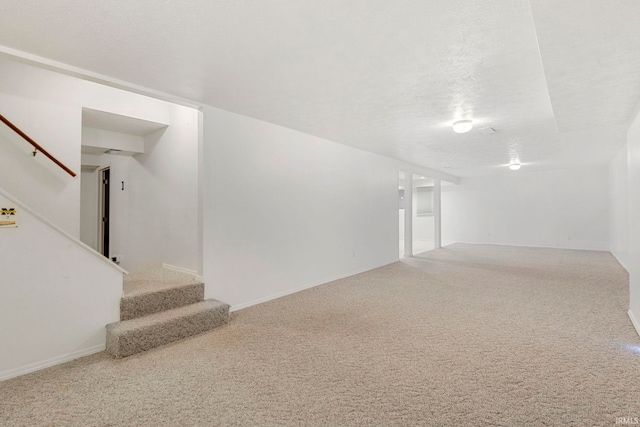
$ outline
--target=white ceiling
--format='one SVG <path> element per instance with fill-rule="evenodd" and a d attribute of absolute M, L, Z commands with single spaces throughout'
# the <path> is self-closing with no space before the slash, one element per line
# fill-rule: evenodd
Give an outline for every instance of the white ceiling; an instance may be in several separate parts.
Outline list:
<path fill-rule="evenodd" d="M 289 0 L 56 0 L 4 0 L 0 22 L 0 44 L 159 91 L 278 124 L 346 144 L 461 177 L 497 171 L 516 157 L 530 169 L 604 164 L 624 141 L 626 126 L 640 96 L 640 0 L 530 0 L 323 0 L 311 1 Z M 476 128 L 461 136 L 450 131 L 453 120 L 473 118 Z M 496 129 L 496 134 L 484 135 L 477 130 L 485 125 Z"/>

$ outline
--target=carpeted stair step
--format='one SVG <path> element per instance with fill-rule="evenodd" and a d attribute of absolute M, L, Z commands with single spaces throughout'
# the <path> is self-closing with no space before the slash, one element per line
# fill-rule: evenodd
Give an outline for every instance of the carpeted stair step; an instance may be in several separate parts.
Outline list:
<path fill-rule="evenodd" d="M 196 303 L 204 300 L 204 283 L 193 283 L 141 293 L 125 295 L 121 300 L 120 306 L 121 320 L 128 320 L 142 317 L 147 315 Z"/>
<path fill-rule="evenodd" d="M 206 300 L 182 307 L 173 309 L 139 318 L 114 323 L 107 325 L 107 339 L 106 348 L 107 352 L 117 358 L 125 357 L 212 329 L 227 323 L 229 319 L 229 305 L 215 300 Z"/>

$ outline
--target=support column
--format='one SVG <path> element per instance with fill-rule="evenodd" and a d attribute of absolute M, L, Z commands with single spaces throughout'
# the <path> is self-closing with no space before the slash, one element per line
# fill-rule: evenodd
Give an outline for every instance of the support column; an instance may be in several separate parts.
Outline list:
<path fill-rule="evenodd" d="M 412 225 L 413 213 L 413 176 L 410 172 L 405 172 L 404 185 L 404 220 L 404 257 L 413 257 L 413 229 Z"/>
<path fill-rule="evenodd" d="M 442 248 L 441 229 L 441 180 L 436 179 L 434 182 L 433 200 L 434 222 L 434 249 Z"/>

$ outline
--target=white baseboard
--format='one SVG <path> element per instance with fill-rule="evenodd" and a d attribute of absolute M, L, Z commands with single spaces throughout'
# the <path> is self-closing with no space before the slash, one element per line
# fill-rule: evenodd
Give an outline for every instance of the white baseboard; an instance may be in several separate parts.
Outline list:
<path fill-rule="evenodd" d="M 505 246 L 510 247 L 536 248 L 545 249 L 555 249 L 572 250 L 587 251 L 610 252 L 608 243 L 585 241 L 579 241 L 575 240 L 571 245 L 560 244 L 552 245 L 536 245 L 528 244 L 506 243 L 471 241 L 456 241 L 455 243 L 474 245 Z"/>
<path fill-rule="evenodd" d="M 628 315 L 635 329 L 639 336 L 640 336 L 640 322 L 638 322 L 638 321 L 631 310 L 630 308 L 628 311 Z"/>
<path fill-rule="evenodd" d="M 629 270 L 623 261 L 612 251 L 610 251 L 610 252 L 622 267 L 629 272 Z"/>
<path fill-rule="evenodd" d="M 244 309 L 256 305 L 292 294 L 308 289 L 348 277 L 386 266 L 399 261 L 393 261 L 393 262 L 374 267 L 367 268 L 349 273 L 345 275 L 341 275 L 331 278 L 326 279 L 289 290 L 278 293 L 272 295 L 236 305 L 230 307 L 229 311 L 232 312 Z"/>
<path fill-rule="evenodd" d="M 40 370 L 60 364 L 82 357 L 101 352 L 105 350 L 105 344 L 101 344 L 90 348 L 63 355 L 57 357 L 16 368 L 0 372 L 0 381 L 6 380 Z"/>
<path fill-rule="evenodd" d="M 198 272 L 194 270 L 189 269 L 168 264 L 164 263 L 162 263 L 162 267 L 166 269 L 174 271 L 194 275 L 198 280 L 202 280 L 202 277 L 198 275 Z"/>

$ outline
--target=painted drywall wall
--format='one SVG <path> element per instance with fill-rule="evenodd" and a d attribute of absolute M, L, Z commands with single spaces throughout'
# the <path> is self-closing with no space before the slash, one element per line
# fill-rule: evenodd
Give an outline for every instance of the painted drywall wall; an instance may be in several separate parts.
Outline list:
<path fill-rule="evenodd" d="M 629 196 L 627 183 L 628 179 L 627 162 L 627 146 L 625 145 L 619 152 L 611 162 L 609 167 L 610 187 L 609 193 L 610 197 L 609 203 L 610 209 L 610 248 L 611 252 L 626 269 L 628 262 L 628 249 L 629 245 L 628 230 L 628 217 L 629 213 L 628 198 Z"/>
<path fill-rule="evenodd" d="M 628 193 L 628 251 L 627 266 L 630 276 L 630 306 L 629 313 L 639 334 L 640 334 L 640 192 L 636 189 L 640 188 L 640 113 L 638 113 L 635 118 L 630 127 L 627 134 L 627 173 L 628 179 L 627 183 Z"/>
<path fill-rule="evenodd" d="M 100 252 L 102 248 L 98 248 L 100 220 L 99 215 L 100 179 L 102 170 L 109 168 L 111 181 L 110 190 L 110 232 L 109 257 L 119 255 L 121 265 L 129 271 L 136 271 L 136 265 L 130 262 L 127 255 L 139 246 L 135 241 L 129 242 L 129 231 L 131 222 L 129 216 L 130 203 L 129 192 L 122 190 L 122 182 L 130 183 L 129 176 L 133 161 L 131 157 L 125 156 L 103 154 L 94 158 L 97 159 L 98 167 L 90 170 L 83 170 L 82 174 L 81 223 L 81 241 Z"/>
<path fill-rule="evenodd" d="M 442 199 L 442 235 L 444 240 L 449 241 L 578 249 L 609 250 L 609 171 L 606 166 L 529 172 L 523 169 L 519 171 L 508 171 L 490 176 L 462 179 L 457 186 L 449 185 L 443 186 Z"/>
<path fill-rule="evenodd" d="M 417 186 L 413 191 L 413 237 L 414 241 L 422 241 L 433 242 L 434 238 L 434 218 L 433 214 L 418 213 L 418 209 L 422 198 L 429 198 L 429 200 L 421 202 L 432 210 L 432 202 L 431 200 L 433 192 L 433 187 L 427 187 L 430 191 L 420 193 Z"/>
<path fill-rule="evenodd" d="M 434 218 L 433 214 L 429 215 L 417 215 L 415 203 L 413 209 L 413 216 L 412 220 L 413 226 L 412 228 L 414 241 L 434 242 Z M 399 212 L 399 230 L 400 240 L 403 240 L 404 234 L 404 211 L 402 208 Z M 414 190 L 414 201 L 416 197 L 416 193 Z"/>
<path fill-rule="evenodd" d="M 116 177 L 112 192 L 128 198 L 128 212 L 121 212 L 127 219 L 127 229 L 119 250 L 124 268 L 138 270 L 156 266 L 158 261 L 198 272 L 199 247 L 198 226 L 198 187 L 198 110 L 171 104 L 169 118 L 171 126 L 145 136 L 145 153 L 127 159 L 119 156 L 112 156 L 111 170 L 117 174 L 124 158 L 130 169 L 123 168 L 122 177 Z M 125 190 L 120 189 L 124 180 Z"/>
<path fill-rule="evenodd" d="M 80 176 L 81 183 L 80 234 L 80 240 L 98 252 L 98 232 L 99 218 L 98 187 L 99 183 L 98 178 L 98 174 L 95 169 L 82 169 Z"/>
<path fill-rule="evenodd" d="M 112 179 L 118 184 L 126 178 L 125 193 L 118 193 L 112 186 L 112 195 L 123 212 L 115 212 L 122 223 L 116 225 L 114 238 L 119 234 L 122 238 L 117 241 L 123 265 L 133 271 L 165 263 L 196 270 L 200 259 L 198 238 L 198 110 L 169 103 L 12 61 L 6 58 L 0 58 L 0 103 L 3 113 L 80 175 L 73 179 L 41 155 L 32 159 L 29 146 L 0 125 L 0 141 L 4 142 L 0 159 L 0 181 L 7 190 L 32 207 L 40 214 L 75 237 L 92 232 L 81 217 L 81 194 L 89 194 L 81 188 L 82 107 L 169 125 L 165 128 L 141 137 L 129 138 L 143 141 L 145 153 L 138 155 L 128 164 L 117 168 Z"/>
<path fill-rule="evenodd" d="M 80 229 L 80 179 L 72 177 L 42 154 L 32 155 L 33 147 L 0 122 L 0 184 L 21 200 L 44 214 L 53 222 L 72 235 L 79 237 Z M 33 139 L 51 154 L 76 173 L 80 175 L 80 139 L 81 133 L 78 124 L 81 117 L 81 110 L 79 106 L 55 104 L 27 98 L 8 95 L 3 93 L 5 76 L 0 58 L 0 96 L 1 114 Z"/>
<path fill-rule="evenodd" d="M 198 262 L 200 247 L 198 243 L 198 156 L 197 139 L 198 111 L 188 108 L 183 111 L 176 111 L 172 121 L 181 123 L 182 127 L 168 128 L 148 135 L 143 139 L 150 150 L 132 157 L 128 156 L 104 154 L 99 157 L 99 167 L 91 172 L 83 172 L 83 179 L 94 184 L 94 190 L 83 193 L 88 200 L 83 200 L 83 223 L 88 223 L 87 231 L 97 236 L 98 229 L 96 220 L 98 200 L 97 182 L 100 171 L 108 166 L 111 175 L 110 198 L 110 256 L 119 256 L 121 266 L 130 271 L 158 268 L 164 263 L 199 272 Z"/>
<path fill-rule="evenodd" d="M 204 238 L 204 276 L 207 296 L 223 300 L 236 308 L 246 306 L 281 295 L 397 261 L 398 257 L 398 173 L 397 162 L 372 154 L 268 123 L 213 108 L 205 108 L 204 113 L 204 161 L 205 183 Z"/>
<path fill-rule="evenodd" d="M 161 103 L 165 114 L 160 118 L 171 125 L 143 136 L 136 136 L 113 132 L 98 132 L 85 130 L 83 134 L 88 140 L 82 143 L 95 144 L 94 140 L 97 135 L 101 143 L 107 143 L 111 136 L 123 150 L 136 145 L 138 140 L 143 143 L 144 153 L 131 156 L 104 154 L 98 157 L 99 165 L 90 179 L 96 182 L 100 170 L 109 167 L 111 175 L 110 198 L 110 256 L 118 256 L 122 266 L 131 272 L 160 267 L 164 263 L 195 271 L 199 270 L 198 212 L 199 208 L 198 195 L 199 182 L 198 177 L 198 110 L 167 103 Z M 97 204 L 97 191 L 92 194 L 92 204 Z"/>
<path fill-rule="evenodd" d="M 17 228 L 0 228 L 0 248 L 2 266 L 0 273 L 0 322 L 3 326 L 0 330 L 0 380 L 12 377 L 103 350 L 105 346 L 105 325 L 119 320 L 119 303 L 122 293 L 122 273 L 87 250 L 44 223 L 18 205 L 19 224 Z M 16 205 L 0 194 L 0 206 Z"/>
<path fill-rule="evenodd" d="M 414 216 L 412 219 L 413 226 L 411 231 L 413 235 L 412 248 L 412 252 L 414 256 L 433 249 L 434 241 L 434 215 L 429 216 Z M 405 222 L 404 211 L 402 208 L 399 212 L 399 232 L 400 236 L 399 245 L 399 252 L 400 258 L 404 257 L 405 246 L 404 237 L 404 226 Z"/>

